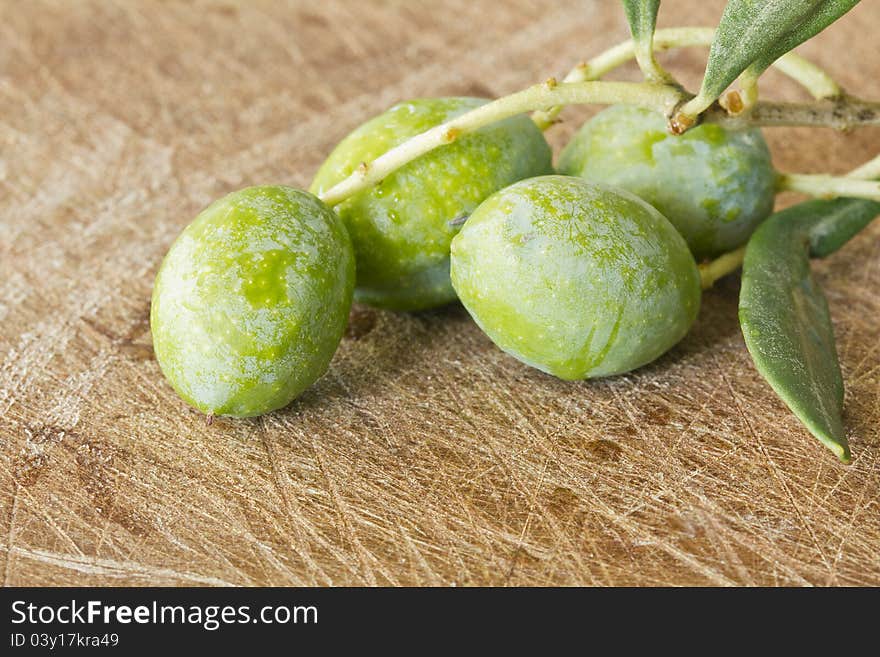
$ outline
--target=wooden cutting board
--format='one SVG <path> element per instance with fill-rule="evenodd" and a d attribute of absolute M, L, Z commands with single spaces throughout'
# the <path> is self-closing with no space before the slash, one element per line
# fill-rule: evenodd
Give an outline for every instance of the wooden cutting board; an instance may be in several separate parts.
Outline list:
<path fill-rule="evenodd" d="M 357 308 L 329 373 L 288 409 L 254 420 L 217 419 L 211 426 L 178 399 L 161 376 L 152 353 L 148 317 L 152 282 L 161 258 L 180 230 L 211 200 L 247 184 L 286 183 L 304 187 L 331 147 L 353 127 L 402 98 L 429 95 L 500 95 L 566 71 L 573 64 L 628 36 L 618 2 L 580 0 L 324 2 L 3 2 L 0 6 L 0 566 L 5 585 L 223 585 L 880 584 L 880 221 L 816 269 L 831 304 L 847 388 L 846 408 L 855 462 L 843 467 L 803 430 L 752 367 L 737 324 L 737 276 L 706 293 L 699 322 L 682 344 L 655 364 L 630 375 L 595 382 L 563 383 L 530 369 L 495 349 L 458 305 L 415 316 Z M 880 3 L 866 2 L 800 51 L 832 71 L 848 90 L 880 99 Z M 781 170 L 844 172 L 880 151 L 880 130 L 774 129 L 767 134 Z M 660 25 L 715 25 L 723 2 L 666 0 Z M 702 72 L 704 49 L 665 54 L 663 61 L 694 89 Z M 593 109 L 570 109 L 549 136 L 557 149 Z M 793 83 L 772 73 L 762 92 L 780 100 L 806 97 Z M 632 66 L 616 77 L 636 79 Z"/>

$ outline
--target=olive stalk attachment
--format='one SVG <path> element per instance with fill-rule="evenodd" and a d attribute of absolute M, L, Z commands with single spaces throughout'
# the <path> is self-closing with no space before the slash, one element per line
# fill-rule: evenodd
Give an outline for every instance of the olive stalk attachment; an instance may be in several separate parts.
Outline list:
<path fill-rule="evenodd" d="M 756 2 L 752 0 L 729 0 L 726 6 L 712 43 L 701 87 L 697 95 L 678 109 L 671 123 L 685 127 L 696 124 L 700 117 L 742 73 L 747 72 L 748 105 L 756 101 L 755 80 L 775 60 L 817 34 L 856 5 L 859 0 L 775 0 L 771 2 Z"/>
<path fill-rule="evenodd" d="M 646 80 L 653 82 L 674 84 L 675 82 L 671 75 L 660 66 L 655 57 L 653 43 L 657 17 L 660 4 L 660 0 L 622 0 L 625 14 L 630 27 L 637 62 Z"/>
<path fill-rule="evenodd" d="M 608 82 L 593 81 L 574 83 L 559 83 L 553 77 L 545 82 L 490 102 L 422 133 L 395 147 L 370 162 L 364 162 L 347 178 L 320 195 L 321 201 L 330 206 L 338 204 L 353 194 L 376 184 L 401 167 L 436 148 L 450 144 L 465 135 L 497 121 L 538 109 L 546 109 L 559 104 L 625 104 L 645 107 L 667 114 L 680 102 L 681 92 L 667 85 L 650 83 Z"/>
<path fill-rule="evenodd" d="M 880 212 L 880 201 L 860 198 L 837 198 L 833 202 L 825 201 L 825 220 L 816 221 L 810 231 L 811 241 L 810 255 L 814 257 L 825 257 L 836 250 L 872 221 Z M 743 246 L 699 266 L 702 287 L 704 290 L 712 287 L 716 281 L 734 272 L 742 266 L 746 247 Z M 826 183 L 830 180 L 837 184 L 840 191 L 846 186 L 872 178 L 880 178 L 880 154 L 871 160 L 853 170 L 845 177 L 822 176 Z M 792 175 L 803 184 L 807 194 L 816 195 L 809 183 L 815 178 L 811 175 L 801 174 L 789 174 L 783 181 L 792 179 Z"/>
<path fill-rule="evenodd" d="M 842 95 L 842 91 L 830 75 L 819 67 L 795 53 L 787 53 L 774 62 L 772 66 L 801 85 L 817 100 Z M 627 40 L 572 68 L 564 78 L 562 82 L 578 82 L 597 80 L 608 73 L 632 60 L 637 55 L 634 40 Z M 687 47 L 710 46 L 715 34 L 715 29 L 708 27 L 677 27 L 657 30 L 654 34 L 653 46 L 654 52 Z M 543 130 L 553 125 L 564 106 L 558 105 L 545 111 L 539 110 L 532 115 L 533 119 Z"/>

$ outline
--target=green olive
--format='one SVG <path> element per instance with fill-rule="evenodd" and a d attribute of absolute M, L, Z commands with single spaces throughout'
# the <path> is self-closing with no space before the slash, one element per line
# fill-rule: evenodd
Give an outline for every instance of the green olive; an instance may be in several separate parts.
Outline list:
<path fill-rule="evenodd" d="M 339 217 L 309 193 L 282 186 L 251 187 L 228 195 L 209 206 L 184 230 L 171 247 L 160 268 L 154 286 L 151 311 L 151 326 L 156 357 L 166 378 L 182 398 L 204 413 L 242 417 L 258 415 L 285 406 L 325 372 L 344 331 L 352 299 L 354 280 L 354 257 L 350 240 Z"/>
<path fill-rule="evenodd" d="M 666 119 L 657 112 L 630 106 L 614 106 L 603 111 L 585 124 L 561 153 L 558 168 L 560 173 L 580 176 L 590 181 L 622 187 L 647 201 L 667 217 L 683 236 L 697 259 L 711 258 L 742 245 L 754 230 L 773 210 L 776 177 L 766 143 L 759 129 L 729 130 L 715 124 L 703 124 L 680 136 L 670 135 L 666 129 Z"/>
<path fill-rule="evenodd" d="M 626 191 L 567 176 L 547 176 L 521 181 L 487 198 L 472 215 L 451 244 L 451 278 L 460 299 L 477 323 L 499 347 L 529 365 L 563 379 L 571 380 L 623 373 L 648 363 L 667 351 L 685 335 L 697 315 L 701 295 L 698 268 L 682 237 L 656 209 Z"/>
<path fill-rule="evenodd" d="M 491 125 L 414 160 L 371 189 L 360 192 L 336 207 L 352 237 L 357 263 L 356 299 L 375 306 L 398 310 L 419 310 L 451 302 L 456 298 L 449 279 L 449 243 L 459 228 L 456 221 L 468 216 L 488 195 L 520 179 L 552 172 L 551 151 L 541 132 L 527 116 L 517 116 Z M 413 100 L 396 105 L 356 129 L 337 146 L 319 170 L 311 187 L 312 193 L 322 193 L 351 174 L 363 162 L 369 162 L 405 140 L 487 102 L 477 98 L 440 98 Z"/>

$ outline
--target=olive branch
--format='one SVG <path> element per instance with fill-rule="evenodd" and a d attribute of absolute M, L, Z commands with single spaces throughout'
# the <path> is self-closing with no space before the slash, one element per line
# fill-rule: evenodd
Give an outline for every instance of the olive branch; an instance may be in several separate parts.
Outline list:
<path fill-rule="evenodd" d="M 880 103 L 851 96 L 823 69 L 791 51 L 858 4 L 858 0 L 781 0 L 771 3 L 729 0 L 718 28 L 690 27 L 655 30 L 660 0 L 622 0 L 633 37 L 572 68 L 559 82 L 554 78 L 495 100 L 423 132 L 359 167 L 348 177 L 318 196 L 330 207 L 374 185 L 417 158 L 492 123 L 527 112 L 542 131 L 554 126 L 565 106 L 584 104 L 630 104 L 663 113 L 670 132 L 679 136 L 702 123 L 715 123 L 732 130 L 754 127 L 821 126 L 842 130 L 880 124 Z M 847 196 L 840 203 L 820 200 L 801 204 L 770 217 L 745 245 L 698 266 L 703 290 L 744 265 L 740 319 L 747 346 L 759 371 L 810 431 L 845 463 L 851 458 L 842 421 L 843 388 L 827 304 L 810 273 L 809 258 L 827 256 L 870 222 L 880 209 L 880 160 L 880 155 L 846 175 L 777 173 L 776 191 L 795 191 L 824 200 Z M 699 93 L 692 94 L 655 60 L 658 51 L 697 46 L 711 47 Z M 814 98 L 807 102 L 778 102 L 759 99 L 758 78 L 771 66 L 800 84 Z M 610 82 L 600 78 L 635 58 L 645 78 L 642 83 Z M 739 89 L 727 90 L 738 79 Z"/>
<path fill-rule="evenodd" d="M 520 203 L 520 219 L 530 223 L 543 212 L 530 195 L 565 198 L 564 222 L 608 202 L 616 206 L 613 214 L 602 215 L 614 227 L 633 221 L 667 262 L 645 264 L 646 271 L 672 275 L 678 290 L 675 300 L 659 304 L 658 317 L 637 317 L 621 328 L 625 310 L 644 312 L 645 298 L 625 298 L 612 324 L 605 348 L 583 361 L 583 351 L 521 359 L 565 379 L 616 374 L 642 366 L 680 340 L 696 318 L 702 288 L 743 267 L 738 313 L 745 343 L 759 372 L 813 434 L 843 461 L 850 460 L 848 441 L 842 420 L 843 385 L 827 303 L 810 269 L 810 258 L 828 257 L 880 214 L 880 155 L 844 176 L 773 171 L 763 138 L 755 127 L 824 126 L 840 130 L 880 124 L 880 102 L 860 99 L 842 89 L 827 72 L 791 51 L 852 8 L 858 0 L 729 0 L 718 28 L 655 29 L 660 0 L 621 0 L 633 37 L 576 66 L 559 81 L 555 77 L 485 104 L 475 99 L 440 99 L 455 102 L 417 126 L 433 125 L 440 117 L 451 117 L 351 169 L 361 156 L 354 154 L 318 195 L 282 186 L 245 188 L 206 209 L 191 226 L 222 225 L 235 219 L 258 231 L 289 221 L 292 237 L 326 241 L 326 250 L 310 245 L 311 266 L 292 272 L 283 249 L 263 250 L 259 267 L 243 278 L 250 288 L 242 295 L 271 301 L 272 285 L 278 285 L 286 297 L 289 276 L 300 277 L 324 323 L 317 342 L 281 364 L 268 362 L 289 349 L 287 324 L 299 322 L 303 311 L 291 305 L 275 310 L 266 325 L 285 328 L 259 342 L 269 369 L 277 365 L 279 379 L 269 388 L 251 366 L 231 384 L 227 360 L 213 359 L 219 386 L 205 391 L 203 370 L 177 367 L 190 356 L 194 335 L 200 353 L 187 364 L 213 353 L 212 345 L 230 345 L 236 339 L 230 327 L 213 316 L 203 324 L 180 318 L 181 298 L 187 297 L 187 312 L 206 313 L 204 301 L 216 296 L 212 260 L 227 243 L 206 249 L 193 259 L 187 239 L 173 245 L 157 277 L 151 319 L 156 355 L 176 389 L 196 408 L 244 417 L 267 412 L 289 403 L 325 369 L 340 341 L 356 285 L 356 252 L 374 250 L 369 244 L 355 244 L 356 231 L 329 209 L 380 183 L 417 158 L 455 143 L 480 129 L 509 118 L 519 122 L 515 132 L 541 154 L 509 156 L 509 163 L 524 165 L 482 189 L 469 185 L 468 207 L 421 212 L 442 223 L 442 232 L 417 236 L 439 248 L 445 260 L 413 276 L 424 289 L 452 291 L 443 301 L 458 297 L 491 338 L 494 334 L 468 302 L 468 237 L 491 223 L 494 203 Z M 595 185 L 588 179 L 601 173 L 581 170 L 578 176 L 543 176 L 553 167 L 550 148 L 540 133 L 558 123 L 559 115 L 570 104 L 630 105 L 650 110 L 639 114 L 656 120 L 652 136 L 664 141 L 663 127 L 676 137 L 702 124 L 717 124 L 703 133 L 724 134 L 731 141 L 751 128 L 758 153 L 744 168 L 759 170 L 761 211 L 751 213 L 745 229 L 715 249 L 699 250 L 675 223 L 675 206 L 668 215 L 615 186 Z M 695 95 L 657 62 L 656 52 L 685 47 L 710 47 L 702 84 Z M 579 309 L 584 296 L 596 296 L 593 279 L 556 270 L 554 281 L 567 285 L 562 312 L 575 307 L 574 331 L 587 333 L 588 352 L 597 326 L 594 316 Z M 807 102 L 774 102 L 759 97 L 758 79 L 771 66 L 806 88 L 813 98 Z M 789 190 L 816 198 L 770 215 L 774 192 Z M 635 58 L 644 78 L 642 82 L 607 81 L 602 77 Z M 574 271 L 601 238 L 583 236 L 575 252 L 557 251 Z M 413 219 L 396 214 L 400 201 L 394 193 L 382 221 L 398 227 Z M 232 242 L 242 249 L 252 249 L 252 235 L 236 223 Z M 631 341 L 620 338 L 616 360 L 599 368 L 621 329 Z M 500 293 L 515 307 L 522 300 L 519 287 L 508 285 Z M 664 335 L 647 349 L 644 331 L 650 321 Z M 485 266 L 507 275 L 510 259 L 483 260 Z M 421 99 L 404 107 L 409 113 L 439 99 Z M 472 302 L 499 290 L 470 289 Z M 534 267 L 523 268 L 519 283 L 531 283 Z M 476 179 L 490 171 L 485 167 L 469 169 L 466 175 Z M 395 288 L 410 283 L 408 273 L 394 279 Z M 611 109 L 612 132 L 624 121 Z M 700 264 L 695 259 L 740 247 Z M 734 201 L 732 220 L 749 199 Z M 550 340 L 550 352 L 559 350 L 565 340 Z M 191 285 L 191 279 L 214 281 L 209 286 Z M 560 310 L 551 291 L 550 314 Z M 496 335 L 502 349 L 507 339 L 503 330 Z M 491 249 L 470 247 L 483 258 Z M 673 179 L 676 185 L 689 185 L 686 177 Z M 445 193 L 450 192 L 449 180 L 439 181 Z"/>
<path fill-rule="evenodd" d="M 524 112 L 534 112 L 533 119 L 542 130 L 551 127 L 565 106 L 585 104 L 629 104 L 655 110 L 670 118 L 670 131 L 679 135 L 698 124 L 695 119 L 682 119 L 681 106 L 692 96 L 673 81 L 633 83 L 603 81 L 598 79 L 636 57 L 636 43 L 628 40 L 575 67 L 559 83 L 555 78 L 495 100 L 416 136 L 369 162 L 364 162 L 348 177 L 319 196 L 328 206 L 336 205 L 353 195 L 376 184 L 413 160 L 435 149 L 452 143 L 462 136 L 485 126 Z M 718 123 L 728 128 L 796 126 L 824 126 L 846 131 L 859 126 L 880 125 L 880 101 L 863 101 L 844 93 L 831 77 L 816 65 L 793 53 L 788 53 L 773 63 L 774 67 L 805 87 L 816 98 L 811 102 L 789 103 L 758 101 L 748 108 L 737 113 L 718 104 L 707 108 L 700 118 L 704 122 Z M 822 176 L 819 187 L 811 188 L 804 174 L 785 174 L 783 180 L 784 188 L 817 196 L 843 195 L 880 200 L 880 183 L 862 182 L 857 184 L 845 177 Z M 657 31 L 653 43 L 659 50 L 710 45 L 717 30 L 710 28 L 674 28 Z M 727 100 L 727 104 L 739 109 L 735 101 Z"/>

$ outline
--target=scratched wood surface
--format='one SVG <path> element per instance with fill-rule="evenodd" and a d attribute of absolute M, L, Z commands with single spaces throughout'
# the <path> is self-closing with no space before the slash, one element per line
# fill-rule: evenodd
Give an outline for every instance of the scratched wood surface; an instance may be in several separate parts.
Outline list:
<path fill-rule="evenodd" d="M 552 75 L 628 36 L 617 1 L 491 2 L 487 0 L 278 2 L 0 1 L 0 567 L 5 585 L 374 585 L 683 585 L 880 585 L 880 224 L 816 267 L 832 308 L 847 387 L 847 415 L 855 461 L 841 466 L 801 429 L 751 366 L 736 320 L 737 277 L 706 294 L 700 320 L 688 338 L 657 363 L 630 375 L 594 382 L 564 384 L 501 354 L 457 306 L 413 316 L 357 308 L 329 373 L 288 409 L 256 420 L 206 422 L 174 396 L 153 359 L 148 319 L 151 284 L 161 257 L 180 230 L 210 200 L 244 185 L 281 182 L 304 187 L 332 145 L 357 124 L 400 99 L 422 95 L 500 95 Z M 880 27 L 880 2 L 866 2 L 801 51 L 830 69 L 848 89 L 880 98 L 880 51 L 872 34 Z M 776 165 L 783 170 L 844 172 L 880 149 L 880 130 L 841 135 L 828 130 L 778 129 L 768 134 Z M 717 23 L 722 2 L 666 0 L 660 25 Z M 662 57 L 693 88 L 698 83 L 706 51 L 691 49 Z M 576 109 L 549 136 L 557 148 L 592 110 Z M 777 98 L 804 98 L 792 82 L 771 74 L 763 91 Z M 616 77 L 635 79 L 631 66 Z"/>

